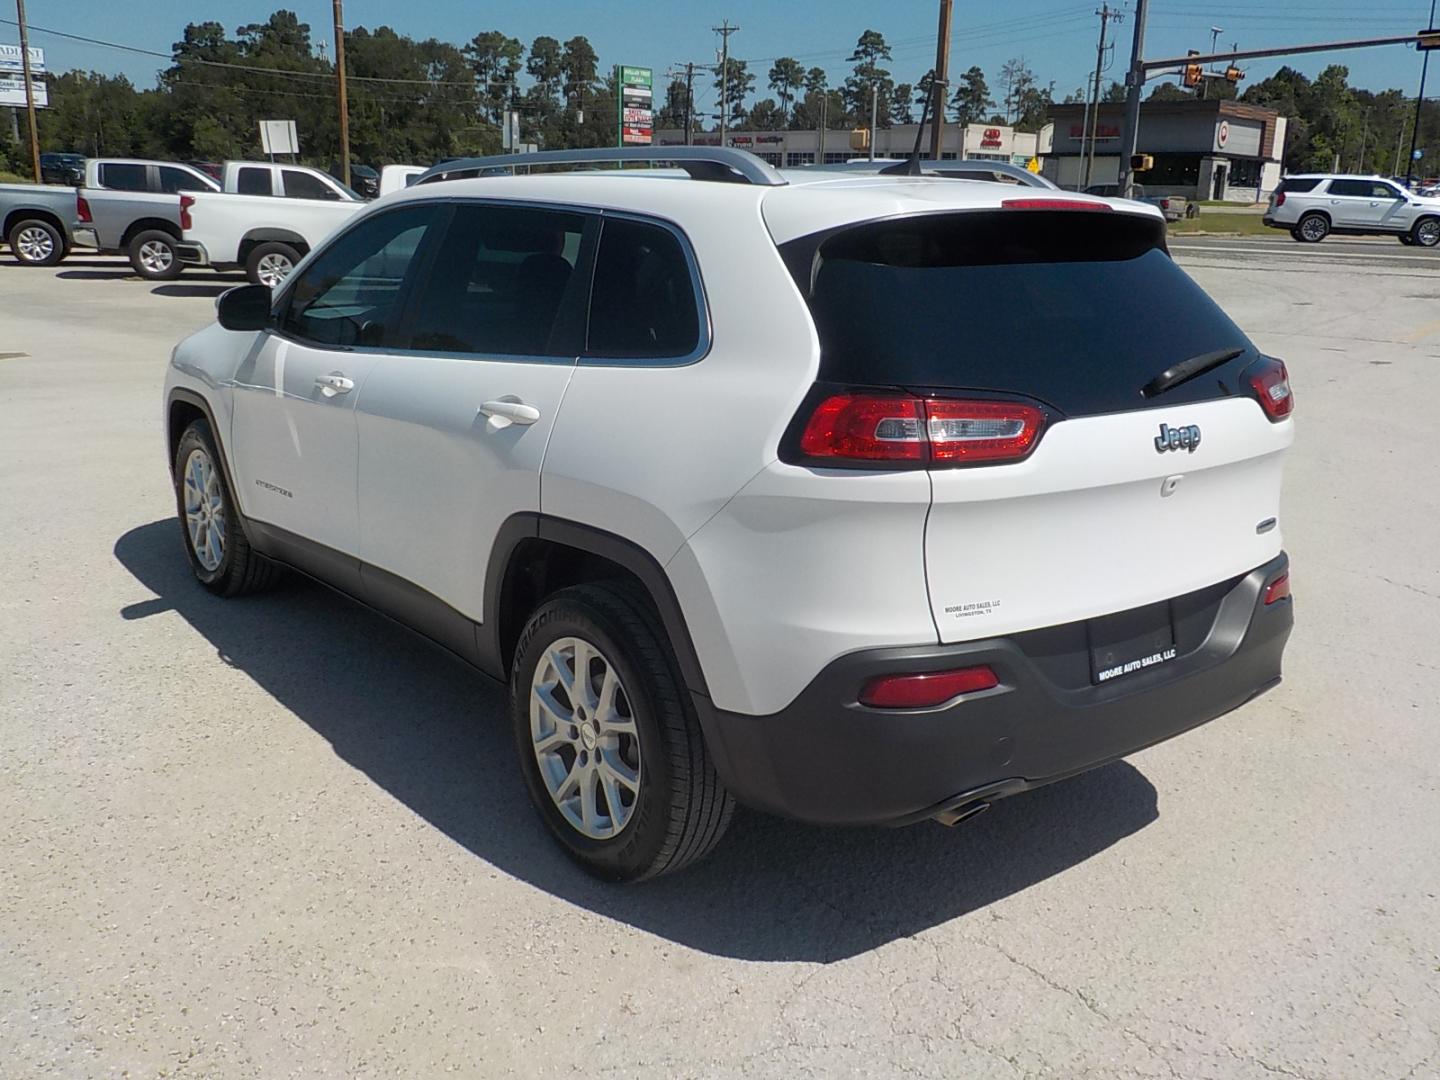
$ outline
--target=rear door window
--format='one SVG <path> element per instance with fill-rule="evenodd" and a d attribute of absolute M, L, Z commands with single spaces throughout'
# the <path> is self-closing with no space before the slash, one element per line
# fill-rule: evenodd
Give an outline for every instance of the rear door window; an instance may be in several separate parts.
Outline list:
<path fill-rule="evenodd" d="M 147 190 L 146 166 L 142 164 L 122 163 L 105 163 L 100 166 L 100 183 L 103 188 L 120 191 L 143 192 Z"/>
<path fill-rule="evenodd" d="M 1347 179 L 1336 179 L 1331 181 L 1327 193 L 1332 196 L 1363 198 L 1370 198 L 1372 194 L 1372 185 L 1370 181 Z"/>
<path fill-rule="evenodd" d="M 811 309 L 821 343 L 821 381 L 858 386 L 994 392 L 1029 396 L 1071 415 L 1091 415 L 1218 397 L 1237 391 L 1236 376 L 1255 352 L 1243 333 L 1164 251 L 1161 222 L 1128 214 L 1004 210 L 910 216 L 860 225 L 784 244 L 781 251 Z M 1208 374 L 1178 385 L 1153 402 L 1140 390 L 1169 367 L 1199 354 L 1240 349 L 1244 355 Z"/>
<path fill-rule="evenodd" d="M 237 191 L 241 194 L 269 196 L 273 194 L 271 169 L 262 167 L 243 167 L 238 170 L 237 181 Z"/>

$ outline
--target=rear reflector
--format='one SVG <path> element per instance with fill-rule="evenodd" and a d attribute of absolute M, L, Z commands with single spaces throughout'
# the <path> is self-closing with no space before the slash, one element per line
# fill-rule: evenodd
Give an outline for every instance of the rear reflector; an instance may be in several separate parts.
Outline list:
<path fill-rule="evenodd" d="M 1043 197 L 1019 198 L 1003 200 L 1000 205 L 1004 209 L 1096 212 L 1112 211 L 1113 207 L 1107 203 L 1061 198 Z"/>
<path fill-rule="evenodd" d="M 800 452 L 808 458 L 822 460 L 956 465 L 1013 461 L 1025 457 L 1037 442 L 1046 418 L 1040 408 L 1021 402 L 993 400 L 958 400 L 914 397 L 905 395 L 852 393 L 827 396 L 813 411 L 800 438 Z"/>
<path fill-rule="evenodd" d="M 900 709 L 936 707 L 963 694 L 989 690 L 998 685 L 998 678 L 989 666 L 978 666 L 953 671 L 883 676 L 873 679 L 866 684 L 859 696 L 859 702 L 867 707 Z"/>
<path fill-rule="evenodd" d="M 1288 571 L 1269 583 L 1264 594 L 1264 603 L 1267 607 L 1279 601 L 1290 598 L 1290 583 Z"/>
<path fill-rule="evenodd" d="M 87 200 L 81 195 L 77 193 L 76 200 L 76 210 L 77 220 L 81 223 L 93 223 L 93 219 L 92 212 Z"/>
<path fill-rule="evenodd" d="M 1283 362 L 1266 356 L 1249 367 L 1246 372 L 1247 381 L 1268 418 L 1275 423 L 1291 415 L 1294 408 L 1294 399 L 1288 379 L 1288 372 Z"/>

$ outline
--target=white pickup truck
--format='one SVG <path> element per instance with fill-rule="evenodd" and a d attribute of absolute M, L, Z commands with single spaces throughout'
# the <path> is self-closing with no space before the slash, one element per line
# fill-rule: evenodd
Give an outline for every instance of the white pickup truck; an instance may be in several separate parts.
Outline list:
<path fill-rule="evenodd" d="M 175 246 L 181 263 L 191 266 L 210 266 L 222 271 L 243 266 L 251 283 L 275 286 L 285 279 L 307 252 L 367 205 L 361 201 L 313 202 L 254 195 L 235 195 L 219 193 L 188 193 L 180 197 L 181 240 Z"/>

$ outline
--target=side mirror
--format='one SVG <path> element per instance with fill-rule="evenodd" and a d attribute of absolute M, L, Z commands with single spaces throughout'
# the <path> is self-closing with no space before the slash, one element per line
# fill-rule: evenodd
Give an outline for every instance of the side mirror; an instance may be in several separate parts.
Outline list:
<path fill-rule="evenodd" d="M 221 294 L 216 301 L 218 322 L 224 328 L 231 331 L 252 332 L 266 329 L 271 323 L 271 290 L 267 285 L 250 284 L 232 288 Z"/>

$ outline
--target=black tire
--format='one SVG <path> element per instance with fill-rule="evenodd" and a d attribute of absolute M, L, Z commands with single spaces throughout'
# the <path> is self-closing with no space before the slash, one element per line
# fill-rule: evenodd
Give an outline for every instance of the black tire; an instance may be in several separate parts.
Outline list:
<path fill-rule="evenodd" d="M 133 237 L 128 247 L 128 256 L 133 269 L 141 277 L 148 280 L 171 280 L 179 276 L 183 268 L 176 249 L 176 238 L 163 230 L 146 230 Z"/>
<path fill-rule="evenodd" d="M 1304 242 L 1297 228 L 1293 228 L 1288 231 L 1293 239 L 1298 242 Z"/>
<path fill-rule="evenodd" d="M 275 257 L 289 261 L 289 269 L 284 272 L 287 277 L 302 257 L 297 249 L 289 244 L 281 242 L 265 242 L 256 245 L 247 256 L 245 263 L 247 278 L 252 284 L 267 284 L 274 288 L 279 284 L 262 278 L 262 264 Z"/>
<path fill-rule="evenodd" d="M 1318 243 L 1325 239 L 1329 234 L 1331 227 L 1330 221 L 1323 213 L 1311 212 L 1302 216 L 1299 220 L 1293 234 L 1297 240 L 1303 243 Z"/>
<path fill-rule="evenodd" d="M 49 222 L 41 219 L 24 219 L 15 224 L 7 238 L 13 256 L 22 265 L 38 267 L 49 267 L 60 263 L 67 253 L 66 238 L 62 231 Z"/>
<path fill-rule="evenodd" d="M 1402 245 L 1407 246 L 1415 246 L 1416 242 L 1412 236 L 1409 233 L 1398 236 L 1397 238 Z"/>
<path fill-rule="evenodd" d="M 1426 217 L 1416 222 L 1409 233 L 1409 237 L 1414 245 L 1426 248 L 1432 248 L 1440 243 L 1440 219 L 1433 217 Z"/>
<path fill-rule="evenodd" d="M 517 749 L 532 801 L 563 850 L 591 874 L 608 881 L 635 881 L 678 870 L 706 855 L 719 842 L 731 820 L 735 803 L 715 771 L 693 707 L 656 614 L 641 590 L 622 581 L 571 587 L 551 596 L 531 616 L 518 643 L 511 675 L 511 710 Z M 577 637 L 596 647 L 618 675 L 629 703 L 638 742 L 639 784 L 629 819 L 612 839 L 587 837 L 561 813 L 543 780 L 530 729 L 531 682 L 550 645 L 565 637 Z"/>
<path fill-rule="evenodd" d="M 236 512 L 224 469 L 209 426 L 205 420 L 195 420 L 186 428 L 178 444 L 174 468 L 177 514 L 185 549 L 195 576 L 208 590 L 220 596 L 231 597 L 262 591 L 272 586 L 283 574 L 283 569 L 252 550 L 246 534 L 243 521 Z M 224 516 L 223 547 L 216 566 L 208 566 L 197 552 L 186 518 L 186 481 L 191 455 L 198 451 L 207 455 L 217 485 Z"/>

